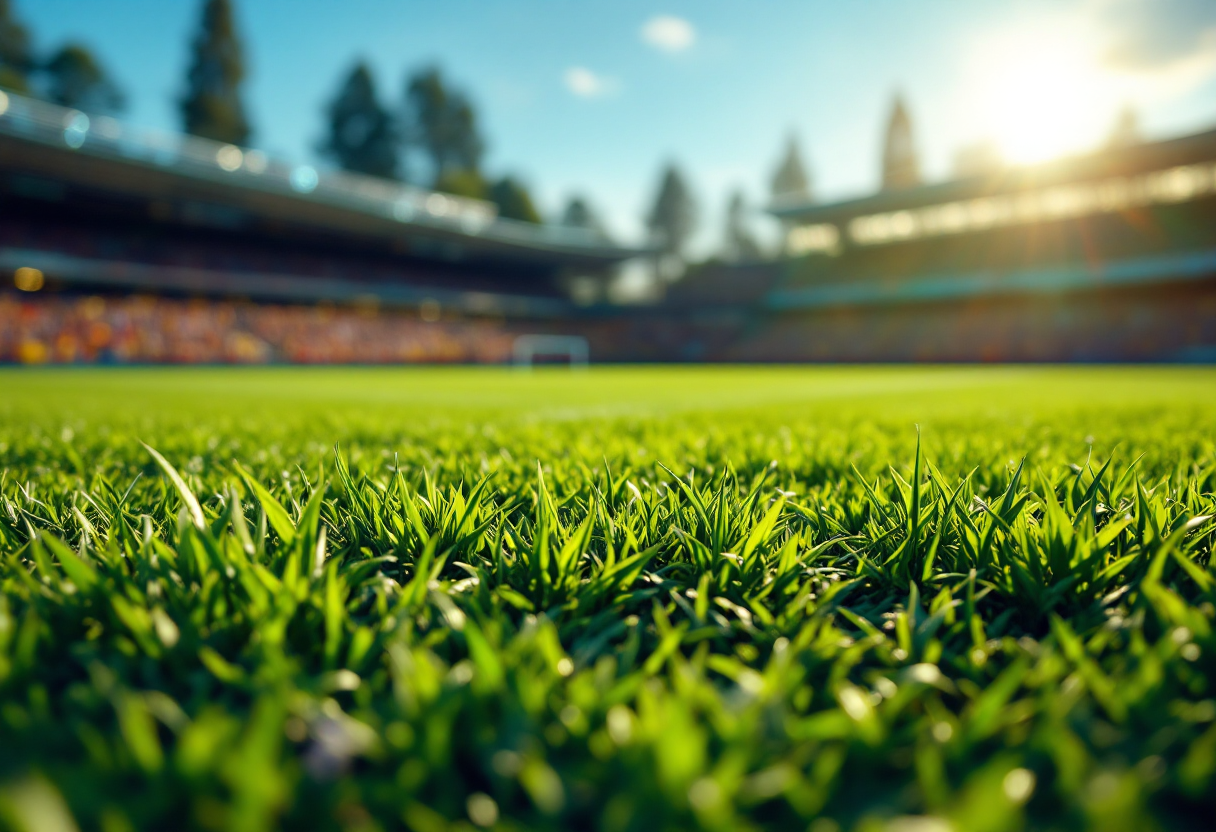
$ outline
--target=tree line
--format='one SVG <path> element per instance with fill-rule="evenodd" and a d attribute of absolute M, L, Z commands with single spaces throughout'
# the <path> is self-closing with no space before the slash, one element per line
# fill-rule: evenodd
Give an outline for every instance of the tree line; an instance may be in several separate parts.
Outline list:
<path fill-rule="evenodd" d="M 516 175 L 490 176 L 482 165 L 487 145 L 475 107 L 466 93 L 450 81 L 438 66 L 424 66 L 409 74 L 395 103 L 383 99 L 371 67 L 360 59 L 342 76 L 324 110 L 323 136 L 314 148 L 340 169 L 419 185 L 455 195 L 492 201 L 501 217 L 533 223 L 543 220 L 528 188 Z M 177 102 L 183 131 L 197 136 L 242 146 L 250 144 L 254 131 L 241 94 L 246 73 L 243 47 L 230 0 L 203 0 L 199 23 L 190 45 L 190 59 L 182 93 Z M 118 114 L 127 100 L 95 54 L 84 43 L 68 42 L 44 55 L 33 48 L 28 29 L 13 15 L 10 0 L 0 0 L 0 87 L 89 112 Z M 679 165 L 672 162 L 663 168 L 654 200 L 644 220 L 652 243 L 664 257 L 684 261 L 701 216 L 691 184 Z M 750 211 L 740 190 L 728 196 L 719 258 L 734 261 L 762 258 L 764 251 L 750 227 Z M 810 199 L 809 180 L 792 137 L 771 186 L 774 199 Z M 607 241 L 607 229 L 587 196 L 571 196 L 557 222 L 562 226 L 585 229 Z"/>
<path fill-rule="evenodd" d="M 360 60 L 340 84 L 326 111 L 326 134 L 316 149 L 343 169 L 383 178 L 420 182 L 445 193 L 495 202 L 501 217 L 539 224 L 542 219 L 525 184 L 509 174 L 495 179 L 486 175 L 481 162 L 486 148 L 474 107 L 466 95 L 447 81 L 439 67 L 425 67 L 407 77 L 401 106 L 392 109 L 381 101 L 371 68 Z"/>
<path fill-rule="evenodd" d="M 82 43 L 70 41 L 43 55 L 34 49 L 27 29 L 12 15 L 9 0 L 0 0 L 0 87 L 23 94 L 33 94 L 61 105 L 96 112 L 117 112 L 125 106 L 124 95 L 112 81 L 89 48 Z"/>
<path fill-rule="evenodd" d="M 486 147 L 474 108 L 467 95 L 448 81 L 438 67 L 423 67 L 409 76 L 398 108 L 381 102 L 373 75 L 367 63 L 360 60 L 342 80 L 325 110 L 324 136 L 315 149 L 341 169 L 395 180 L 408 181 L 451 194 L 493 201 L 501 217 L 539 224 L 542 220 L 528 188 L 514 175 L 490 177 L 481 165 Z M 254 135 L 241 92 L 246 73 L 243 47 L 230 0 L 203 0 L 198 27 L 192 40 L 184 90 L 177 102 L 183 131 L 206 139 L 246 146 Z M 82 42 L 69 42 L 45 55 L 35 50 L 28 29 L 14 15 L 10 0 L 0 0 L 0 87 L 95 114 L 119 114 L 127 100 L 98 57 Z M 601 232 L 602 227 L 585 198 L 572 198 L 561 222 Z"/>

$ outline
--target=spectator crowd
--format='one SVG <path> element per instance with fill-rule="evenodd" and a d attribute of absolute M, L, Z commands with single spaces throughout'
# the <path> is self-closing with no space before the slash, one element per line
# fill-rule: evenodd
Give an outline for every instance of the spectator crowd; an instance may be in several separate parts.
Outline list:
<path fill-rule="evenodd" d="M 0 293 L 0 363 L 51 363 L 505 363 L 510 360 L 513 336 L 497 321 L 465 319 L 423 320 L 417 312 L 382 308 L 369 304 L 357 306 L 314 306 L 268 305 L 226 300 L 172 299 L 149 296 L 120 297 L 49 295 L 32 296 Z"/>

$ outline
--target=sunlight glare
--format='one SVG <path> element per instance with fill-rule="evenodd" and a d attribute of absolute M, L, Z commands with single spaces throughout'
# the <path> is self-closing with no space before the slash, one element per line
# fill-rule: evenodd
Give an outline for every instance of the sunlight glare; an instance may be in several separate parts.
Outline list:
<path fill-rule="evenodd" d="M 1118 96 L 1114 95 L 1116 79 L 1102 69 L 1082 41 L 1059 33 L 1038 32 L 1017 33 L 984 50 L 978 71 L 987 130 L 999 146 L 1005 159 L 1014 164 L 1032 164 L 1086 149 L 1100 142 L 1112 119 Z"/>

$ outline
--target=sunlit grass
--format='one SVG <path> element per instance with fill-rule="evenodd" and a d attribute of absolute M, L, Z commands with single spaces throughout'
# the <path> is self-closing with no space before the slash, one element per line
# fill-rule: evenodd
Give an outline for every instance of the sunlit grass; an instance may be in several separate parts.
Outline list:
<path fill-rule="evenodd" d="M 661 368 L 554 371 L 324 369 L 0 371 L 0 827 L 122 830 L 131 828 L 572 829 L 1204 829 L 1215 808 L 1216 730 L 1213 544 L 1216 508 L 1216 373 L 1205 369 L 932 368 Z"/>

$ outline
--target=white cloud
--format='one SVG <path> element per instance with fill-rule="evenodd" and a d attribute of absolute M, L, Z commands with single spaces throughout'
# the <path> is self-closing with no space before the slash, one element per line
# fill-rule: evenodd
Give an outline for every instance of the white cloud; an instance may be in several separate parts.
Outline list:
<path fill-rule="evenodd" d="M 570 92 L 577 96 L 587 98 L 599 97 L 616 91 L 619 86 L 615 78 L 599 75 L 586 67 L 577 66 L 566 69 L 563 77 L 565 85 Z"/>
<path fill-rule="evenodd" d="M 696 38 L 695 30 L 688 21 L 678 17 L 666 15 L 661 15 L 652 18 L 643 25 L 641 32 L 642 39 L 647 43 L 663 51 L 671 53 L 681 52 L 692 46 Z"/>

